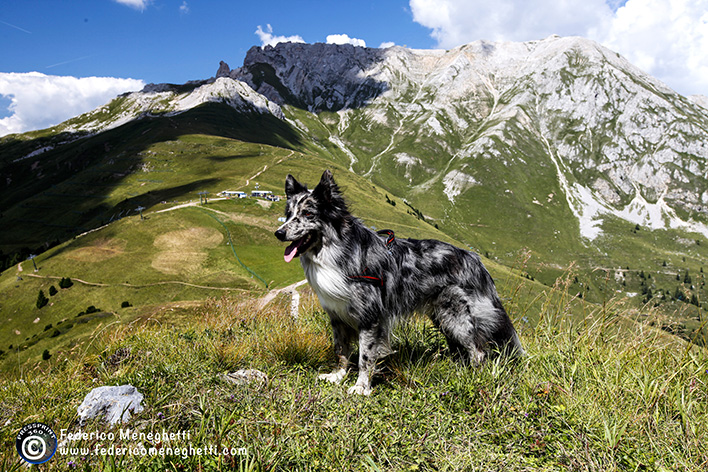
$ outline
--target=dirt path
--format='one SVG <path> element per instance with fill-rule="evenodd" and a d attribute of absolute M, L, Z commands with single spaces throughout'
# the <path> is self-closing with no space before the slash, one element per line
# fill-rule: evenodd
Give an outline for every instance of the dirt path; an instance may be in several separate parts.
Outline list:
<path fill-rule="evenodd" d="M 168 208 L 151 212 L 155 214 L 160 213 L 176 210 L 182 208 L 191 207 L 201 205 L 201 202 L 192 201 L 187 203 L 181 204 Z M 216 197 L 214 198 L 210 198 L 210 201 L 219 201 L 226 200 L 229 198 L 223 197 Z"/>
<path fill-rule="evenodd" d="M 209 290 L 232 291 L 239 291 L 243 292 L 248 290 L 239 288 L 217 287 L 198 285 L 180 281 L 165 281 L 146 284 L 136 284 L 124 283 L 110 284 L 91 282 L 76 278 L 71 278 L 72 281 L 80 283 L 84 285 L 100 287 L 121 286 L 132 288 L 142 288 L 161 285 L 169 285 L 174 284 Z M 29 276 L 38 278 L 59 280 L 63 277 L 55 276 L 45 276 L 34 274 L 26 274 Z"/>
<path fill-rule="evenodd" d="M 256 178 L 268 169 L 268 165 L 265 165 L 263 169 L 252 176 L 246 180 L 246 184 L 243 186 L 248 186 L 250 185 L 250 181 L 255 179 Z M 288 155 L 280 159 L 273 164 L 273 166 L 274 166 L 293 156 L 295 152 L 296 151 L 291 151 Z"/>
<path fill-rule="evenodd" d="M 299 314 L 299 309 L 300 295 L 297 288 L 308 282 L 306 280 L 302 280 L 300 281 L 280 289 L 272 290 L 259 300 L 258 309 L 262 309 L 276 297 L 279 293 L 289 293 L 291 296 L 291 314 L 294 318 L 298 318 Z"/>

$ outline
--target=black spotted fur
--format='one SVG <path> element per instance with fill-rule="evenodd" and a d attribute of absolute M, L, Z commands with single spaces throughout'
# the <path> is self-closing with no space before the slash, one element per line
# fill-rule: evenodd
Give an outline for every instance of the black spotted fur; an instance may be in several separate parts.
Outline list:
<path fill-rule="evenodd" d="M 499 298 L 493 281 L 478 255 L 441 241 L 392 238 L 388 234 L 380 235 L 368 228 L 349 212 L 340 190 L 329 171 L 325 171 L 320 182 L 312 191 L 288 174 L 285 187 L 287 198 L 286 221 L 275 233 L 280 240 L 293 242 L 291 246 L 301 245 L 297 253 L 307 278 L 332 322 L 334 343 L 339 365 L 335 371 L 319 377 L 338 383 L 346 375 L 354 341 L 359 343 L 359 378 L 350 393 L 370 394 L 371 380 L 377 359 L 390 352 L 389 339 L 395 320 L 417 311 L 427 313 L 446 338 L 451 351 L 475 365 L 481 364 L 492 351 L 516 355 L 524 353 L 516 332 Z"/>

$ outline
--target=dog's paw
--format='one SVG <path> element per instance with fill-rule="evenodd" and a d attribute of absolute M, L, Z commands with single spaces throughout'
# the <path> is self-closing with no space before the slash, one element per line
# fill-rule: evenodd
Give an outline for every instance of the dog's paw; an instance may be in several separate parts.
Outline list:
<path fill-rule="evenodd" d="M 357 395 L 361 395 L 368 396 L 370 395 L 372 391 L 370 387 L 367 387 L 359 385 L 354 385 L 347 390 L 348 394 L 352 395 L 356 394 Z"/>
<path fill-rule="evenodd" d="M 340 384 L 346 375 L 346 371 L 335 371 L 331 373 L 327 374 L 321 374 L 318 376 L 318 380 L 324 380 L 336 384 Z"/>

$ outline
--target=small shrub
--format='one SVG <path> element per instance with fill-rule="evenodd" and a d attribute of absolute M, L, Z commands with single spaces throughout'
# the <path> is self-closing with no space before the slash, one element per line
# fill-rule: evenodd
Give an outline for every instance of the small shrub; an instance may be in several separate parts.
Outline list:
<path fill-rule="evenodd" d="M 42 359 L 45 360 L 45 361 L 50 359 L 51 357 L 51 355 L 47 349 L 45 349 L 42 355 Z"/>
<path fill-rule="evenodd" d="M 133 306 L 127 301 L 123 301 L 121 305 L 121 308 L 125 308 Z"/>
<path fill-rule="evenodd" d="M 59 336 L 61 333 L 58 329 L 55 329 L 52 333 L 50 337 L 54 338 L 55 337 Z"/>
<path fill-rule="evenodd" d="M 70 287 L 74 284 L 73 283 L 70 278 L 66 277 L 67 278 L 62 278 L 59 283 L 60 288 L 65 289 Z"/>
<path fill-rule="evenodd" d="M 44 329 L 44 331 L 47 331 L 53 327 L 54 326 L 50 323 L 51 324 L 46 325 Z"/>
<path fill-rule="evenodd" d="M 40 309 L 47 305 L 49 301 L 42 290 L 40 290 L 38 296 L 36 303 L 37 308 Z"/>
<path fill-rule="evenodd" d="M 58 291 L 55 286 L 52 285 L 49 290 L 49 295 L 52 296 L 56 295 L 58 292 Z"/>

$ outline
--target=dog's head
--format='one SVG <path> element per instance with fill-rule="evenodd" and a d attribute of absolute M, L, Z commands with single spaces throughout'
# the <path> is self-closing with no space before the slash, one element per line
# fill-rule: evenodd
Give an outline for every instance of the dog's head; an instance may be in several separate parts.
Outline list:
<path fill-rule="evenodd" d="M 311 192 L 306 186 L 297 181 L 291 174 L 287 176 L 285 184 L 285 192 L 287 197 L 286 210 L 286 220 L 274 234 L 279 240 L 293 242 L 285 249 L 284 260 L 288 262 L 314 248 L 318 247 L 322 240 L 323 234 L 328 227 L 338 230 L 341 226 L 341 222 L 348 213 L 343 198 L 331 172 L 327 170 L 323 174 L 319 183 Z"/>

